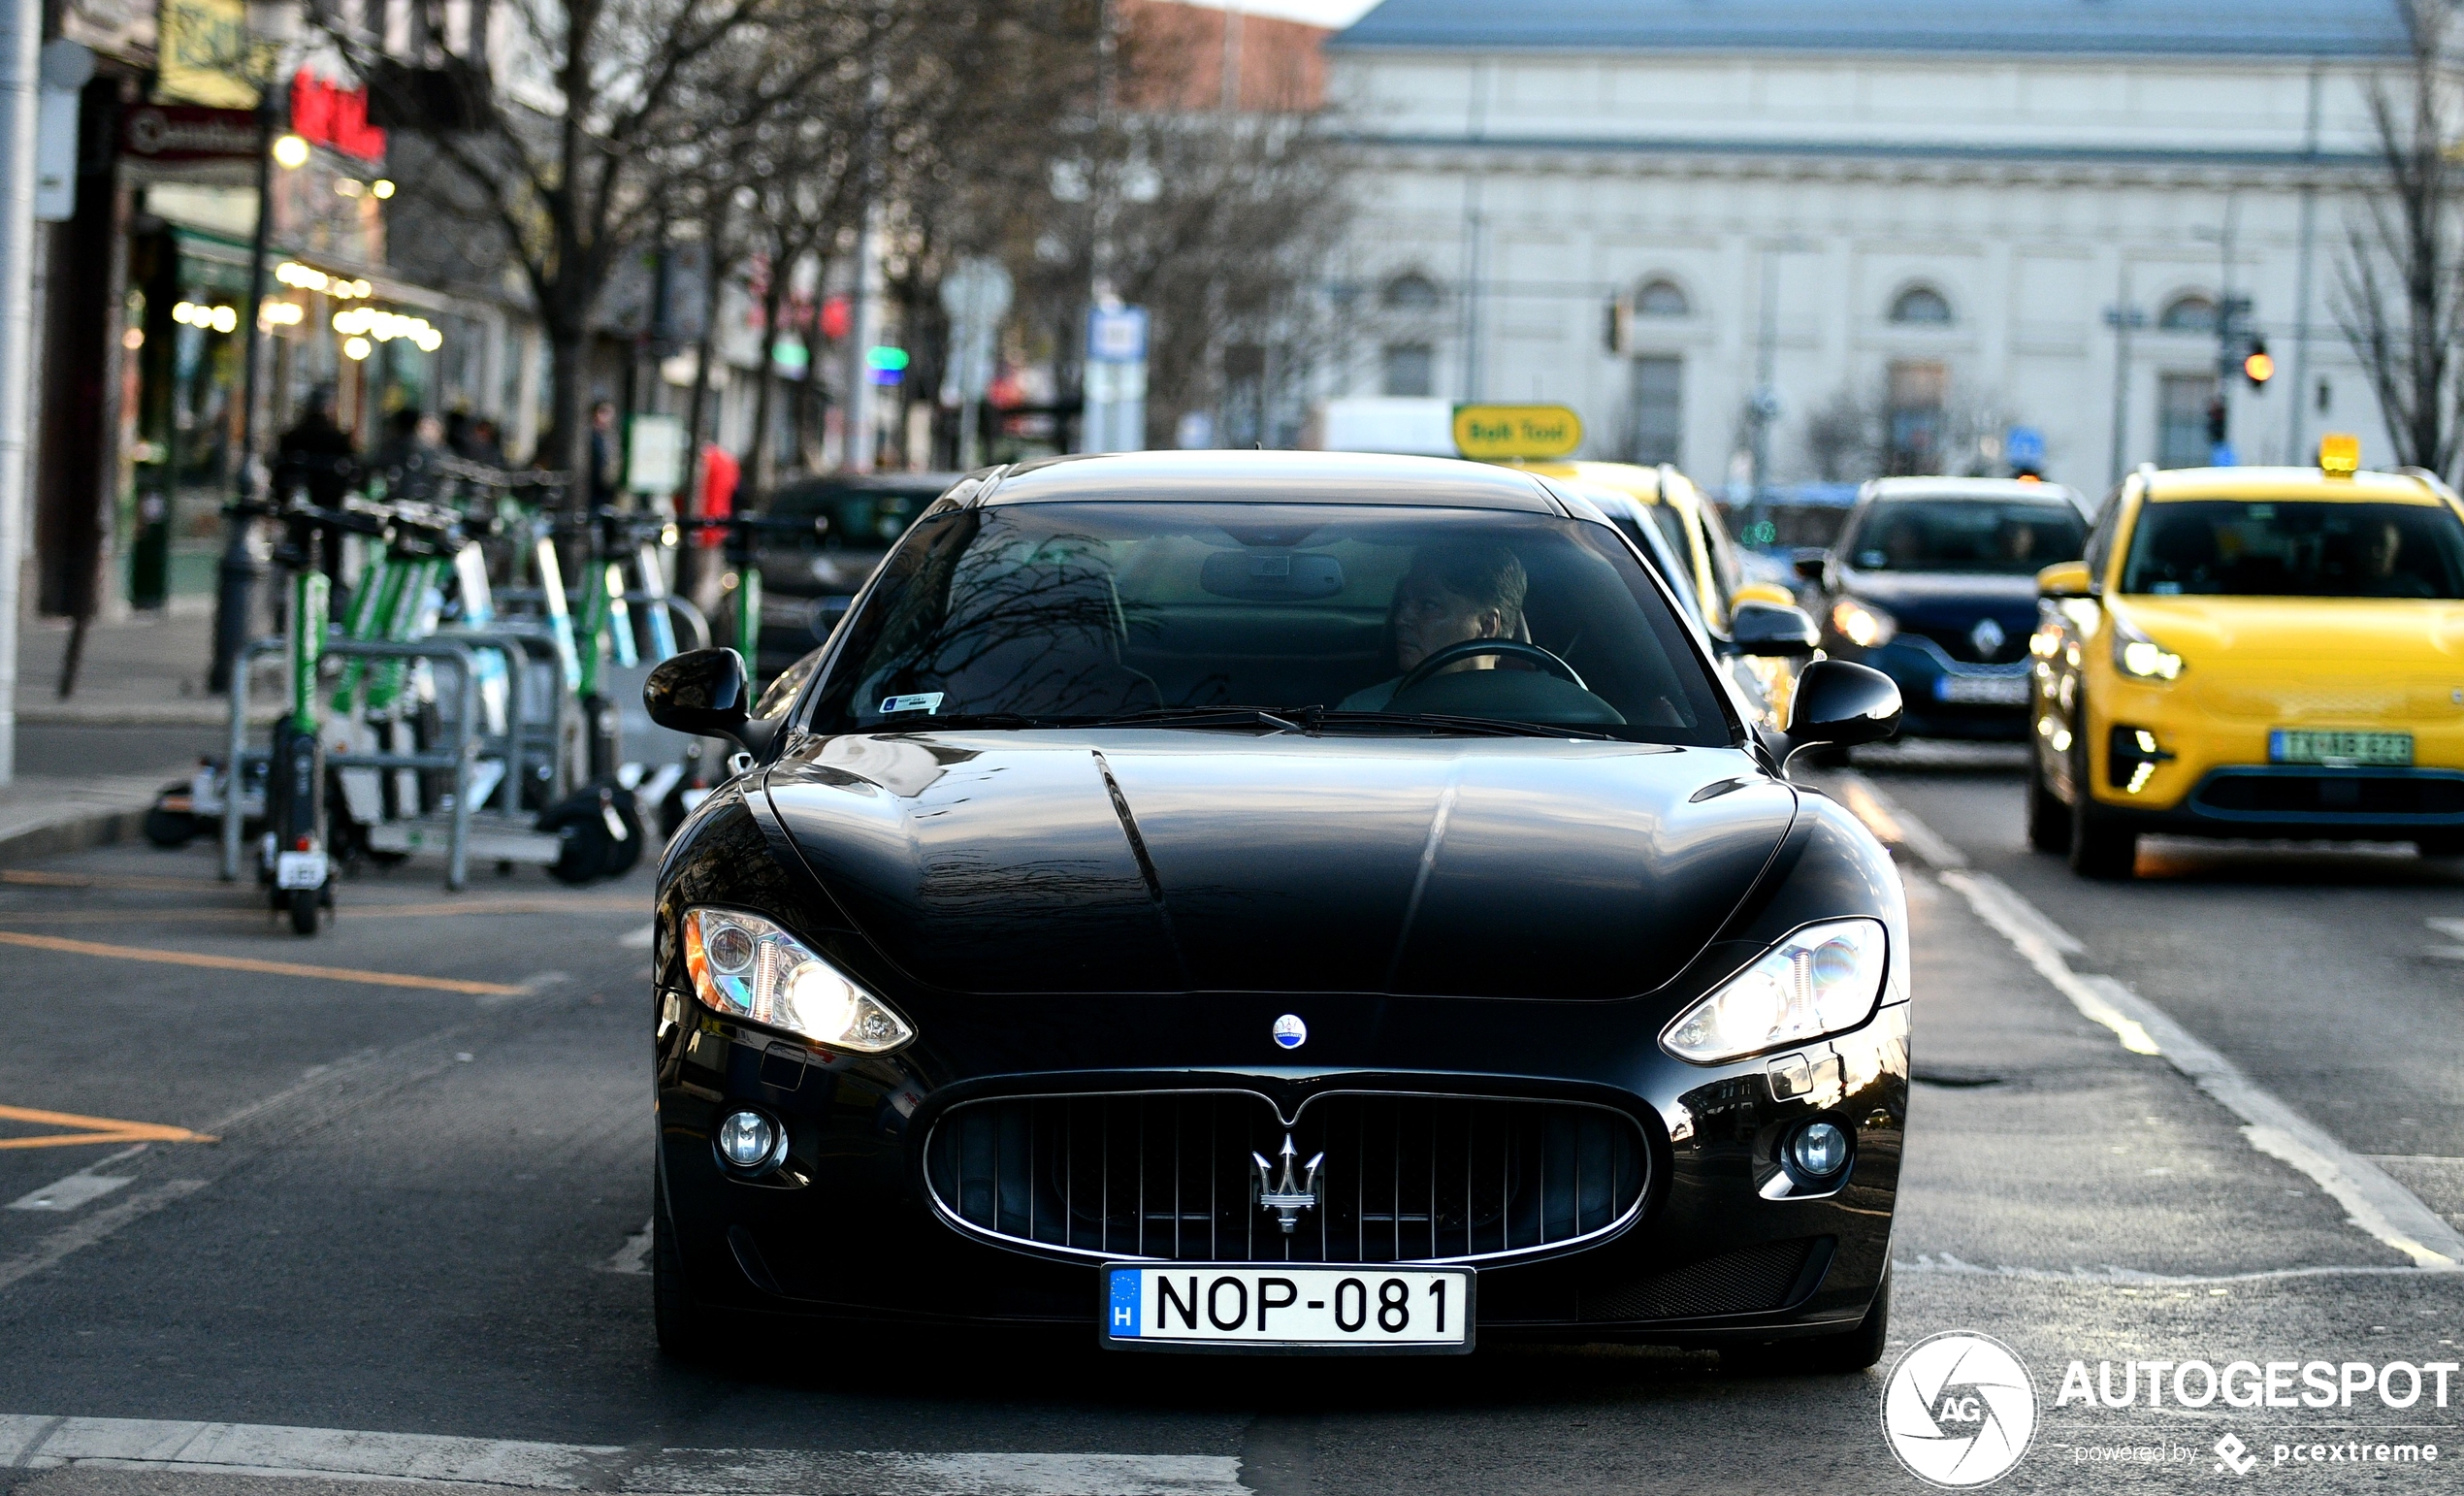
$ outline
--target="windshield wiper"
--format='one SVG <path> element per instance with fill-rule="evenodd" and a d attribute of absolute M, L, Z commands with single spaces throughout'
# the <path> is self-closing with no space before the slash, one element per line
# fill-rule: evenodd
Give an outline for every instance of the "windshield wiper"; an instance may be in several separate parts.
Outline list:
<path fill-rule="evenodd" d="M 1615 741 L 1613 734 L 1571 726 L 1552 726 L 1509 720 L 1436 713 L 1402 713 L 1386 711 L 1348 711 L 1313 708 L 1299 715 L 1311 726 L 1407 728 L 1496 736 L 1570 737 Z"/>
<path fill-rule="evenodd" d="M 1124 726 L 1182 727 L 1264 726 L 1279 732 L 1306 732 L 1310 730 L 1301 723 L 1262 707 L 1229 705 L 1194 707 L 1165 707 L 1101 717 L 1084 725 L 1112 727 Z"/>

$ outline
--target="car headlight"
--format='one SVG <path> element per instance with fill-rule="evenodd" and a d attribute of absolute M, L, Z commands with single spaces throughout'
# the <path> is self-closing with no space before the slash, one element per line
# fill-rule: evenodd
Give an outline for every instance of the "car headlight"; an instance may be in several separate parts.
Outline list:
<path fill-rule="evenodd" d="M 2112 654 L 2116 666 L 2125 676 L 2148 681 L 2170 681 L 2178 677 L 2186 667 L 2182 657 L 2158 644 L 2118 613 L 2113 619 Z"/>
<path fill-rule="evenodd" d="M 697 998 L 712 1011 L 795 1033 L 829 1047 L 869 1054 L 893 1050 L 916 1037 L 910 1024 L 768 919 L 737 910 L 694 907 L 683 916 L 685 962 Z"/>
<path fill-rule="evenodd" d="M 1663 1047 L 1677 1057 L 1699 1063 L 1721 1062 L 1847 1030 L 1864 1023 L 1876 1008 L 1886 971 L 1887 938 L 1882 923 L 1867 918 L 1815 924 L 1794 933 L 1677 1018 L 1662 1035 Z"/>
<path fill-rule="evenodd" d="M 1886 611 L 1855 599 L 1843 597 L 1835 602 L 1831 609 L 1830 620 L 1834 633 L 1861 648 L 1873 648 L 1889 641 L 1897 632 L 1897 622 Z"/>

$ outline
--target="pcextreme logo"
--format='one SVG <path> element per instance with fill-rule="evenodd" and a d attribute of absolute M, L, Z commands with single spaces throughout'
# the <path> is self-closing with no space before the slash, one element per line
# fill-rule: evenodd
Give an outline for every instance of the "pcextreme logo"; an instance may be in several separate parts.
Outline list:
<path fill-rule="evenodd" d="M 2026 1368 L 2007 1347 L 1986 1335 L 1956 1331 L 1935 1334 L 1912 1346 L 1895 1364 L 1883 1387 L 1882 1420 L 1887 1442 L 1902 1465 L 1920 1480 L 1944 1489 L 1986 1486 L 2013 1469 L 2030 1447 L 2037 1418 L 2036 1394 Z"/>

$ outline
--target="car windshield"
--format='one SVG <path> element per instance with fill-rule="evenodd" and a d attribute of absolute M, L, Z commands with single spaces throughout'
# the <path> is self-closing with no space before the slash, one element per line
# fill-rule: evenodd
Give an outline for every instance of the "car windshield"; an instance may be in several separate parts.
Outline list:
<path fill-rule="evenodd" d="M 1733 742 L 1734 724 L 1676 616 L 1620 537 L 1600 524 L 1539 514 L 1432 507 L 1054 502 L 947 511 L 922 523 L 885 565 L 806 720 L 817 733 L 924 727 L 938 719 L 992 719 L 997 726 L 1071 725 L 1241 707 L 1307 717 L 1319 730 L 1443 731 L 1479 722 L 1562 727 L 1632 740 L 1713 746 Z"/>
<path fill-rule="evenodd" d="M 2133 594 L 2464 600 L 2464 524 L 2445 504 L 2243 500 L 2166 501 L 2146 506 L 2136 526 L 2121 589 Z"/>
<path fill-rule="evenodd" d="M 2060 502 L 1968 499 L 1880 500 L 1866 507 L 1845 546 L 1851 566 L 1856 569 L 2030 575 L 2049 565 L 2081 558 L 2088 527 L 2075 507 Z"/>

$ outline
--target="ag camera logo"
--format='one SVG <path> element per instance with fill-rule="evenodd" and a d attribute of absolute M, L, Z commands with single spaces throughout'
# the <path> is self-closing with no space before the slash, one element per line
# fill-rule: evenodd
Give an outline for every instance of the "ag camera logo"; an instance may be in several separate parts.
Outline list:
<path fill-rule="evenodd" d="M 2035 1431 L 2037 1405 L 2033 1383 L 2025 1366 L 2008 1348 L 1989 1336 L 1954 1331 L 1935 1334 L 1911 1347 L 1895 1364 L 1885 1383 L 1881 1414 L 1886 1439 L 1897 1458 L 1916 1478 L 1943 1489 L 1986 1486 L 2013 1469 L 2027 1450 Z"/>

